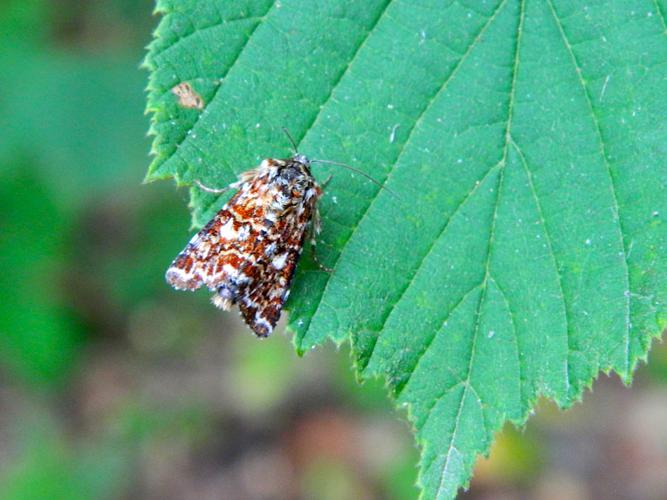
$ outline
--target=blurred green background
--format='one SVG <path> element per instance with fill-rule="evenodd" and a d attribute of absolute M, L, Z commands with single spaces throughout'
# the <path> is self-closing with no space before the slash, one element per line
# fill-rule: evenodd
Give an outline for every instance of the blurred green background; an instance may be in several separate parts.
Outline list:
<path fill-rule="evenodd" d="M 5 0 L 0 3 L 0 315 L 0 499 L 102 499 L 106 498 L 223 499 L 406 499 L 415 497 L 417 451 L 402 412 L 391 409 L 380 382 L 355 383 L 348 353 L 329 346 L 299 359 L 283 333 L 258 342 L 233 314 L 220 313 L 208 304 L 208 295 L 175 293 L 163 282 L 163 271 L 190 236 L 186 193 L 169 182 L 141 185 L 149 160 L 148 118 L 143 114 L 146 73 L 139 67 L 156 21 L 150 1 L 122 0 Z M 603 377 L 584 403 L 563 415 L 546 403 L 523 432 L 508 427 L 496 442 L 490 459 L 481 460 L 467 498 L 640 498 L 667 498 L 667 348 L 657 344 L 649 367 L 642 367 L 631 391 L 614 378 Z"/>

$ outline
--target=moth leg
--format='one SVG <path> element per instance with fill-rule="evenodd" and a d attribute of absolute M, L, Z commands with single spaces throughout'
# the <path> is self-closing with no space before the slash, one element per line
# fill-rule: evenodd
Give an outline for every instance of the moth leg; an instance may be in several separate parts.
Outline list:
<path fill-rule="evenodd" d="M 314 238 L 311 242 L 312 256 L 313 260 L 318 266 L 322 271 L 329 273 L 333 273 L 333 269 L 328 267 L 325 265 L 318 259 L 316 251 L 316 244 Z"/>
<path fill-rule="evenodd" d="M 310 233 L 309 235 L 311 239 L 311 244 L 316 244 L 315 238 L 321 231 L 321 221 L 319 209 L 316 203 L 313 209 L 313 213 L 312 224 L 310 228 Z"/>
<path fill-rule="evenodd" d="M 329 175 L 327 179 L 321 184 L 321 189 L 324 190 L 330 182 L 332 180 L 333 176 L 332 174 L 330 175 Z"/>
<path fill-rule="evenodd" d="M 326 266 L 318 259 L 315 250 L 315 245 L 312 245 L 312 255 L 313 259 L 318 266 L 321 270 L 330 274 L 333 273 L 333 269 Z"/>
<path fill-rule="evenodd" d="M 328 273 L 332 273 L 334 270 L 326 266 L 317 258 L 316 249 L 317 242 L 316 237 L 320 232 L 321 228 L 320 221 L 320 215 L 317 206 L 315 206 L 314 209 L 312 222 L 309 228 L 308 232 L 308 236 L 310 240 L 311 250 L 313 260 L 318 266 L 322 270 Z M 324 183 L 329 181 L 331 177 Z"/>
<path fill-rule="evenodd" d="M 259 168 L 246 171 L 239 175 L 238 180 L 234 182 L 223 188 L 212 188 L 205 185 L 197 179 L 194 180 L 194 183 L 202 190 L 209 193 L 214 194 L 221 194 L 231 189 L 236 189 L 241 187 L 245 183 L 252 182 L 260 172 Z"/>
<path fill-rule="evenodd" d="M 230 185 L 220 189 L 212 188 L 206 186 L 198 180 L 195 179 L 194 182 L 202 191 L 213 194 L 220 194 L 224 193 L 233 187 L 233 185 Z"/>

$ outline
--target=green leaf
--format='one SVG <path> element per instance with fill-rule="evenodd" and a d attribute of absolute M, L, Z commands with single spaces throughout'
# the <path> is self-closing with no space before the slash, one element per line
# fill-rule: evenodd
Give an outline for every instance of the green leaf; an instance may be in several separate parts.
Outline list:
<path fill-rule="evenodd" d="M 318 166 L 318 179 L 336 172 L 320 205 L 324 228 L 317 251 L 334 273 L 320 272 L 305 255 L 292 289 L 290 324 L 301 353 L 328 339 L 351 342 L 361 377 L 384 376 L 398 404 L 407 406 L 422 451 L 420 484 L 424 498 L 451 498 L 468 483 L 476 455 L 488 452 L 493 435 L 507 420 L 522 424 L 541 395 L 565 407 L 578 400 L 600 371 L 618 373 L 626 382 L 667 322 L 667 161 L 667 44 L 664 1 L 597 2 L 502 0 L 490 2 L 302 1 L 158 2 L 163 17 L 150 50 L 149 110 L 153 111 L 154 159 L 148 179 L 172 177 L 187 185 L 194 179 L 220 187 L 264 158 L 289 156 L 289 147 L 279 128 L 286 126 L 308 156 L 347 162 L 385 184 L 385 190 L 346 170 Z M 181 82 L 189 82 L 207 103 L 203 110 L 181 108 L 169 90 Z M 193 189 L 192 202 L 195 224 L 202 224 L 223 202 Z"/>

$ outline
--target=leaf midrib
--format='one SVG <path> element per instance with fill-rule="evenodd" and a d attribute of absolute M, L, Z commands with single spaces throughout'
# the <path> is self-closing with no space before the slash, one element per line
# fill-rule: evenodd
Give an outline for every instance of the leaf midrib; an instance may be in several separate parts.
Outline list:
<path fill-rule="evenodd" d="M 497 213 L 504 181 L 504 171 L 506 167 L 509 148 L 512 141 L 511 130 L 515 97 L 516 81 L 520 58 L 520 48 L 525 10 L 525 0 L 520 0 L 520 15 L 517 27 L 516 42 L 514 48 L 514 60 L 508 105 L 508 115 L 505 133 L 505 144 L 503 150 L 503 156 L 500 162 L 501 168 L 498 177 L 492 222 L 487 249 L 483 289 L 478 302 L 469 364 L 456 418 L 444 464 L 442 468 L 436 492 L 437 497 L 442 491 L 444 481 L 459 427 L 459 423 L 464 403 L 469 389 L 473 389 L 471 385 L 471 377 L 475 359 L 477 340 L 479 332 L 482 309 L 488 290 L 488 282 L 491 278 L 490 266 L 496 227 Z M 521 364 L 519 360 L 519 389 L 521 390 L 522 381 L 521 376 Z M 481 408 L 483 402 L 479 394 L 475 391 Z M 483 411 L 481 418 L 485 418 Z"/>

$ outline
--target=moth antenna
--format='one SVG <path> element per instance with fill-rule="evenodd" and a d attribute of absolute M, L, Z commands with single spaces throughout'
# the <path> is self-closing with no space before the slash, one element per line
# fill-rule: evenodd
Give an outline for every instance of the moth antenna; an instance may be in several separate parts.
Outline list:
<path fill-rule="evenodd" d="M 399 199 L 398 195 L 383 184 L 379 182 L 375 179 L 369 175 L 362 171 L 349 165 L 339 162 L 328 160 L 323 160 L 313 159 L 310 163 L 321 163 L 334 165 L 343 167 L 348 169 L 366 178 L 378 186 L 382 189 L 385 190 L 398 199 Z"/>
<path fill-rule="evenodd" d="M 293 138 L 286 127 L 281 128 L 288 138 L 292 146 L 293 151 L 295 155 L 298 154 L 297 145 Z"/>

